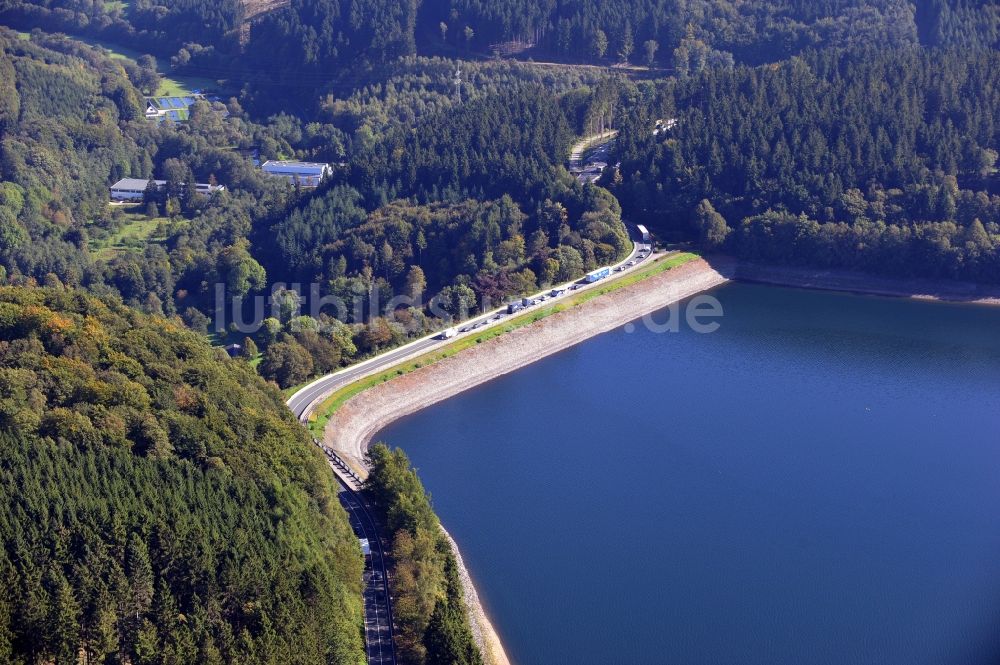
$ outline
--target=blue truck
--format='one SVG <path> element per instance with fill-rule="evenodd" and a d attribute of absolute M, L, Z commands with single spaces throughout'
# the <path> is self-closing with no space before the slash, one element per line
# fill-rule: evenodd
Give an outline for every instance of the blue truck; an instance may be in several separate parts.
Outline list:
<path fill-rule="evenodd" d="M 589 283 L 593 283 L 598 281 L 607 277 L 611 274 L 611 270 L 608 266 L 594 271 L 589 273 L 585 276 L 585 282 Z"/>

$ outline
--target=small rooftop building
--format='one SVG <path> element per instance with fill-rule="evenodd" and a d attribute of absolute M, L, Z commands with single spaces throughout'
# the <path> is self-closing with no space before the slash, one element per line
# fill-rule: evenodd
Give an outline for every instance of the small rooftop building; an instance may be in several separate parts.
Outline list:
<path fill-rule="evenodd" d="M 200 100 L 208 102 L 219 101 L 218 98 L 208 98 L 199 93 L 192 93 L 188 95 L 172 96 L 155 96 L 146 98 L 146 106 L 145 117 L 156 122 L 161 122 L 168 119 L 175 122 L 183 122 L 188 120 L 190 115 L 190 107 Z M 223 117 L 228 117 L 229 111 L 221 108 L 220 112 Z"/>
<path fill-rule="evenodd" d="M 119 201 L 142 200 L 149 181 L 147 179 L 123 178 L 110 187 L 110 198 L 114 201 Z M 158 188 L 163 186 L 161 182 L 165 185 L 165 181 L 156 181 Z"/>
<path fill-rule="evenodd" d="M 149 179 L 123 178 L 110 187 L 110 197 L 112 201 L 133 201 L 142 200 L 149 182 Z M 195 183 L 197 193 L 207 196 L 225 190 L 225 186 L 202 183 Z M 154 180 L 157 189 L 162 190 L 166 185 L 166 180 Z"/>
<path fill-rule="evenodd" d="M 261 170 L 265 173 L 273 176 L 282 177 L 293 183 L 297 183 L 302 187 L 317 187 L 328 177 L 332 174 L 332 167 L 326 163 L 319 163 L 277 160 L 267 160 L 261 166 Z"/>
<path fill-rule="evenodd" d="M 167 119 L 177 122 L 187 121 L 189 114 L 189 107 L 198 100 L 204 98 L 200 95 L 186 95 L 182 96 L 147 97 L 145 115 L 147 119 L 159 121 Z"/>

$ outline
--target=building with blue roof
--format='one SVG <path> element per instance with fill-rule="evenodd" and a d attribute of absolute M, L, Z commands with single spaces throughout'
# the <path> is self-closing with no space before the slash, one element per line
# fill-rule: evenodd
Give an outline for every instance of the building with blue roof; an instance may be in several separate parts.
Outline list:
<path fill-rule="evenodd" d="M 188 120 L 190 108 L 196 101 L 213 101 L 200 94 L 193 93 L 189 95 L 150 97 L 145 98 L 147 105 L 145 115 L 147 119 L 159 122 L 165 119 L 180 122 Z M 229 112 L 225 111 L 222 116 L 227 116 Z"/>

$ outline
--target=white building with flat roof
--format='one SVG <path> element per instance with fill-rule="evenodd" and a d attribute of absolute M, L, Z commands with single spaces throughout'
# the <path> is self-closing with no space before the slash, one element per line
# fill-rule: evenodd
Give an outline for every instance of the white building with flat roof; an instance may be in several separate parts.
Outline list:
<path fill-rule="evenodd" d="M 261 166 L 261 170 L 270 175 L 284 178 L 293 183 L 297 183 L 302 187 L 318 187 L 333 171 L 331 165 L 327 163 L 319 163 L 279 160 L 267 160 Z"/>
<path fill-rule="evenodd" d="M 110 198 L 114 201 L 131 201 L 142 200 L 149 182 L 149 179 L 123 178 L 110 187 Z M 206 196 L 225 190 L 225 185 L 213 185 L 205 183 L 195 183 L 196 193 Z M 154 180 L 157 190 L 162 190 L 166 185 L 166 180 Z"/>
<path fill-rule="evenodd" d="M 110 187 L 110 199 L 116 201 L 139 200 L 143 199 L 148 183 L 148 179 L 123 178 Z M 156 181 L 158 188 L 164 186 L 159 184 L 166 181 Z"/>

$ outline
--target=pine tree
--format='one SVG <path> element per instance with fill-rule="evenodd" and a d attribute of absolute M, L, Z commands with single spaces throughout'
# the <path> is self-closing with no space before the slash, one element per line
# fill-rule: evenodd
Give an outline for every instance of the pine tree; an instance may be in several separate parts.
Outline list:
<path fill-rule="evenodd" d="M 130 613 L 138 621 L 142 614 L 148 612 L 152 604 L 154 587 L 154 578 L 148 549 L 146 544 L 134 531 L 130 534 L 126 552 L 126 567 L 125 571 L 128 579 L 130 591 Z"/>
<path fill-rule="evenodd" d="M 51 606 L 51 614 L 49 624 L 49 645 L 57 663 L 63 663 L 72 664 L 77 662 L 77 656 L 81 647 L 80 632 L 80 621 L 81 609 L 75 597 L 74 590 L 61 572 L 53 570 L 52 574 L 54 587 L 53 591 L 54 601 Z"/>

